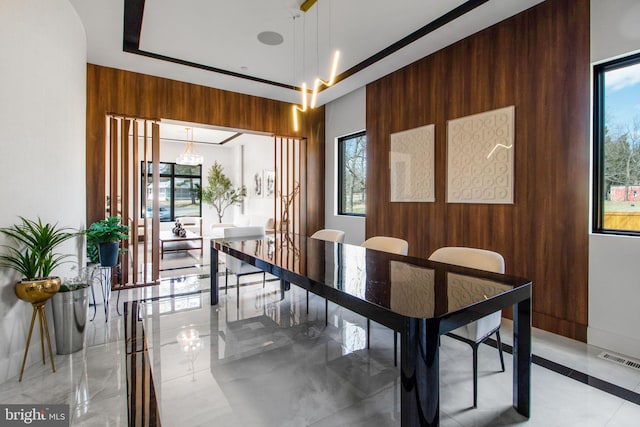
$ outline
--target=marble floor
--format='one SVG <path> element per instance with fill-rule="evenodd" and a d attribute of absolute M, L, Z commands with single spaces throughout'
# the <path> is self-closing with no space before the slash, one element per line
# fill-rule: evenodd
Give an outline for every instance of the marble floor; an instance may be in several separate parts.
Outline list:
<path fill-rule="evenodd" d="M 52 374 L 49 366 L 35 365 L 27 368 L 22 383 L 13 378 L 0 385 L 0 403 L 69 403 L 73 426 L 127 426 L 126 343 L 124 305 L 126 300 L 128 320 L 144 327 L 144 331 L 161 424 L 165 426 L 399 426 L 399 370 L 393 366 L 393 333 L 384 327 L 372 323 L 371 348 L 366 350 L 365 319 L 330 303 L 328 323 L 325 327 L 324 300 L 312 294 L 307 315 L 305 291 L 294 286 L 282 296 L 277 281 L 241 286 L 239 302 L 234 288 L 214 307 L 209 306 L 208 279 L 202 275 L 164 281 L 161 285 L 122 292 L 119 305 L 112 303 L 107 322 L 100 306 L 88 329 L 86 349 L 70 356 L 55 356 L 57 372 Z M 445 336 L 441 345 L 441 426 L 640 426 L 640 371 L 599 358 L 602 349 L 534 329 L 533 348 L 536 363 L 532 369 L 532 417 L 527 420 L 511 407 L 512 355 L 505 353 L 506 373 L 501 372 L 496 348 L 482 345 L 479 352 L 479 408 L 472 409 L 471 348 Z M 511 342 L 511 322 L 503 320 L 502 336 L 506 345 Z"/>

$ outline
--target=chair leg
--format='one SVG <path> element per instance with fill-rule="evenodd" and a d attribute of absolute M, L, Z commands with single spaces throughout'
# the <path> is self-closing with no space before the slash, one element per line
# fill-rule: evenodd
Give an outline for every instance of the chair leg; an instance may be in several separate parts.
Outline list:
<path fill-rule="evenodd" d="M 504 373 L 505 369 L 503 354 L 501 339 L 499 330 L 497 331 L 496 332 L 496 338 L 499 354 L 501 365 L 502 373 L 503 371 Z"/>
<path fill-rule="evenodd" d="M 239 294 L 240 292 L 239 277 L 240 276 L 236 275 L 237 281 L 236 287 L 237 289 L 237 308 L 239 309 L 240 296 Z"/>
<path fill-rule="evenodd" d="M 472 345 L 473 355 L 473 394 L 474 392 L 473 399 L 473 408 L 477 408 L 477 393 L 478 367 L 477 369 L 478 363 L 478 344 Z"/>
<path fill-rule="evenodd" d="M 263 272 L 263 288 L 265 288 L 266 282 L 266 272 Z"/>
<path fill-rule="evenodd" d="M 308 316 L 309 312 L 309 292 L 307 289 L 306 294 L 306 313 Z"/>
<path fill-rule="evenodd" d="M 366 341 L 366 345 L 367 349 L 370 349 L 370 320 L 371 319 L 367 318 L 367 322 Z"/>
<path fill-rule="evenodd" d="M 225 269 L 225 296 L 228 292 L 228 271 L 229 270 Z"/>

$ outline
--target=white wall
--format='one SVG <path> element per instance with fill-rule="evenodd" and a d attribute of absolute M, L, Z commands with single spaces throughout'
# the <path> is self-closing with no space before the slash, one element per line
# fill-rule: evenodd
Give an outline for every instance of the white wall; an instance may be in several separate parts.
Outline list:
<path fill-rule="evenodd" d="M 223 171 L 231 180 L 234 186 L 238 186 L 242 185 L 238 164 L 240 153 L 239 147 L 228 145 L 219 146 L 203 144 L 195 144 L 196 150 L 203 155 L 204 161 L 202 167 L 202 184 L 204 188 L 207 184 L 207 178 L 209 170 L 216 161 L 223 166 Z M 187 143 L 164 140 L 160 140 L 160 160 L 163 162 L 175 162 L 177 156 L 183 152 Z M 213 207 L 203 202 L 202 206 L 203 228 L 203 233 L 206 237 L 209 234 L 210 227 L 212 223 L 218 223 L 217 213 Z M 240 207 L 231 206 L 226 211 L 222 222 L 228 222 L 232 223 L 236 217 L 240 214 Z M 170 229 L 174 223 L 161 223 L 161 229 Z"/>
<path fill-rule="evenodd" d="M 325 165 L 326 169 L 325 186 L 325 228 L 337 229 L 345 231 L 345 243 L 360 245 L 365 239 L 365 217 L 343 216 L 337 214 L 337 175 L 336 171 L 337 161 L 337 138 L 366 129 L 366 88 L 362 87 L 326 105 L 325 116 L 325 132 L 326 138 L 325 143 Z"/>
<path fill-rule="evenodd" d="M 242 137 L 242 143 L 244 147 L 244 163 L 243 167 L 244 179 L 244 183 L 247 188 L 247 197 L 244 204 L 244 214 L 249 222 L 253 222 L 257 225 L 262 225 L 268 219 L 274 217 L 274 197 L 266 198 L 264 192 L 264 171 L 274 171 L 275 162 L 274 155 L 274 138 L 269 136 L 253 135 L 247 134 Z M 256 195 L 256 174 L 262 178 L 262 194 Z"/>
<path fill-rule="evenodd" d="M 255 173 L 262 175 L 265 170 L 274 170 L 274 160 L 273 137 L 259 135 L 245 134 L 240 138 L 222 146 L 206 144 L 196 144 L 196 149 L 204 158 L 202 173 L 203 187 L 207 185 L 208 171 L 216 161 L 222 165 L 223 171 L 231 180 L 234 186 L 237 187 L 244 184 L 247 188 L 247 197 L 243 206 L 232 206 L 227 209 L 223 218 L 223 223 L 235 223 L 240 224 L 265 220 L 273 217 L 273 199 L 255 195 L 253 182 Z M 177 156 L 184 151 L 186 143 L 160 139 L 160 162 L 175 162 Z M 203 235 L 209 235 L 211 224 L 218 223 L 217 212 L 209 205 L 204 202 L 202 206 L 203 226 Z M 161 229 L 169 229 L 174 225 L 170 223 L 161 223 Z"/>
<path fill-rule="evenodd" d="M 589 314 L 588 343 L 640 359 L 640 275 L 638 270 L 640 257 L 640 239 L 631 237 L 598 235 L 591 235 L 589 241 Z M 591 0 L 591 62 L 595 63 L 640 50 L 640 3 L 636 0 Z"/>
<path fill-rule="evenodd" d="M 80 20 L 73 8 L 67 0 L 3 0 L 0 4 L 0 116 L 1 141 L 0 172 L 2 183 L 0 187 L 0 226 L 5 227 L 17 222 L 18 215 L 76 228 L 84 227 L 86 214 L 85 161 L 86 79 L 86 36 Z M 17 299 L 14 293 L 14 285 L 19 276 L 11 270 L 0 269 L 0 383 L 19 374 L 32 309 L 29 304 Z M 82 238 L 60 247 L 60 252 L 73 254 L 83 262 Z M 40 355 L 39 334 L 35 331 L 28 363 L 37 362 Z M 61 276 L 70 275 L 70 264 L 54 272 Z M 0 244 L 10 243 L 0 236 Z M 30 375 L 27 367 L 25 375 Z"/>

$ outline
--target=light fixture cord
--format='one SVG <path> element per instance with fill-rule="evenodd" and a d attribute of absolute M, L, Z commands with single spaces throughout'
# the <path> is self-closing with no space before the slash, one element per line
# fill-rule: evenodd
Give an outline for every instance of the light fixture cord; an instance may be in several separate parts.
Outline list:
<path fill-rule="evenodd" d="M 318 1 L 316 9 L 316 75 L 319 75 L 319 25 L 320 5 L 320 1 Z"/>
<path fill-rule="evenodd" d="M 293 44 L 292 48 L 293 52 L 293 65 L 292 69 L 293 73 L 292 77 L 292 81 L 295 82 L 297 81 L 296 76 L 296 65 L 297 61 L 296 54 L 296 29 L 295 22 L 296 18 L 295 13 L 292 17 L 292 28 Z"/>

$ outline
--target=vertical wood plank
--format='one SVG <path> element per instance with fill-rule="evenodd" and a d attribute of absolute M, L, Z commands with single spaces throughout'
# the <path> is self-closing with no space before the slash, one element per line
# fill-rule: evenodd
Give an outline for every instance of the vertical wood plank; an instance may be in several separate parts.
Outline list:
<path fill-rule="evenodd" d="M 140 223 L 140 214 L 141 210 L 140 203 L 140 188 L 141 182 L 140 178 L 141 174 L 139 148 L 139 124 L 138 120 L 133 120 L 133 127 L 132 156 L 132 168 L 133 172 L 132 183 L 133 200 L 131 215 L 132 220 L 131 231 L 131 237 L 133 250 L 132 257 L 132 283 L 139 283 L 139 255 L 138 234 Z M 125 284 L 129 282 L 124 281 Z"/>
<path fill-rule="evenodd" d="M 129 130 L 131 126 L 132 120 L 128 119 L 123 119 L 121 123 L 121 160 L 119 168 L 120 172 L 121 216 L 121 221 L 123 225 L 130 226 L 129 218 L 130 208 L 129 204 L 130 172 L 129 164 L 130 160 Z M 129 283 L 129 240 L 125 239 L 120 242 L 124 251 L 119 255 L 120 261 L 121 274 L 118 285 L 123 285 Z"/>
<path fill-rule="evenodd" d="M 149 195 L 147 190 L 150 176 L 149 175 L 149 142 L 148 133 L 149 125 L 146 120 L 143 121 L 144 129 L 144 154 L 143 166 L 144 168 L 144 180 L 145 186 L 144 190 L 145 194 L 142 208 L 143 214 L 144 231 L 143 244 L 143 276 L 141 282 L 146 283 L 149 279 L 149 260 L 148 256 L 149 250 L 149 241 L 151 237 L 149 233 L 149 221 L 147 217 L 147 210 L 149 206 Z"/>
<path fill-rule="evenodd" d="M 159 125 L 156 121 L 151 124 L 152 132 L 152 169 L 153 191 L 153 210 L 151 239 L 152 267 L 152 280 L 158 281 L 160 277 L 160 255 L 159 234 L 160 228 L 159 207 L 160 170 L 159 172 L 160 156 L 160 148 Z"/>
<path fill-rule="evenodd" d="M 118 158 L 119 134 L 118 130 L 120 124 L 118 119 L 112 118 L 110 121 L 111 127 L 110 132 L 109 155 L 109 203 L 109 216 L 118 216 L 118 211 L 117 199 L 118 193 Z M 103 213 L 100 219 L 104 219 L 104 213 Z"/>

